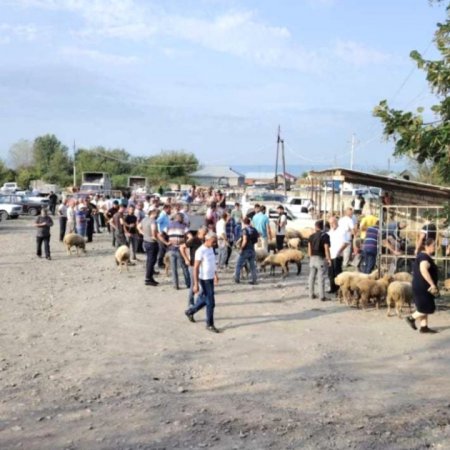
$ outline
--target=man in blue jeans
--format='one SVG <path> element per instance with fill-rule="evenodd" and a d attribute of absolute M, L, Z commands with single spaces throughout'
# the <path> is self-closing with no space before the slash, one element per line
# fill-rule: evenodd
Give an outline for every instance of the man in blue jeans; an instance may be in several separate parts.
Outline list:
<path fill-rule="evenodd" d="M 206 306 L 206 327 L 208 331 L 216 333 L 221 332 L 214 326 L 214 318 L 215 298 L 214 287 L 219 281 L 217 274 L 216 260 L 213 248 L 217 240 L 217 234 L 211 231 L 206 234 L 204 244 L 199 247 L 195 254 L 195 260 L 193 274 L 193 290 L 194 294 L 198 293 L 197 302 L 184 313 L 191 322 L 195 322 L 194 314 Z"/>
<path fill-rule="evenodd" d="M 378 251 L 379 229 L 378 225 L 379 221 L 377 221 L 375 225 L 366 229 L 366 235 L 364 240 L 362 249 L 364 265 L 363 270 L 364 273 L 369 274 L 372 272 L 376 264 L 377 253 Z"/>
<path fill-rule="evenodd" d="M 200 248 L 204 241 L 205 236 L 208 230 L 206 226 L 203 226 L 198 229 L 196 236 L 191 232 L 188 233 L 188 237 L 186 242 L 180 246 L 180 252 L 185 262 L 188 267 L 191 282 L 188 297 L 188 307 L 194 306 L 194 294 L 193 290 L 194 284 L 193 282 L 194 276 L 195 254 L 198 248 Z"/>
<path fill-rule="evenodd" d="M 255 245 L 258 239 L 258 233 L 254 227 L 252 226 L 249 218 L 245 217 L 243 221 L 242 240 L 240 250 L 240 254 L 237 261 L 234 278 L 235 283 L 240 283 L 240 274 L 243 266 L 248 262 L 251 274 L 251 280 L 250 284 L 256 284 L 257 282 L 256 262 Z"/>
<path fill-rule="evenodd" d="M 190 278 L 188 268 L 180 252 L 180 246 L 185 242 L 187 234 L 189 230 L 183 221 L 183 215 L 180 213 L 176 213 L 174 220 L 170 221 L 166 232 L 169 240 L 164 240 L 160 235 L 160 239 L 168 246 L 171 267 L 173 284 L 175 289 L 179 290 L 178 266 L 181 266 L 185 281 L 186 287 L 190 288 Z"/>

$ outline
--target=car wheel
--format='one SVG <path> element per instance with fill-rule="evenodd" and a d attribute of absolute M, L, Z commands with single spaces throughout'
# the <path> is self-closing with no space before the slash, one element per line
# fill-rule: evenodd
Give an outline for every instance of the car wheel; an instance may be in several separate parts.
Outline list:
<path fill-rule="evenodd" d="M 38 211 L 37 208 L 33 208 L 33 207 L 28 209 L 28 213 L 29 215 L 34 216 L 38 215 Z"/>
<path fill-rule="evenodd" d="M 9 217 L 8 212 L 4 210 L 0 210 L 0 220 L 2 220 L 3 221 L 8 219 Z"/>

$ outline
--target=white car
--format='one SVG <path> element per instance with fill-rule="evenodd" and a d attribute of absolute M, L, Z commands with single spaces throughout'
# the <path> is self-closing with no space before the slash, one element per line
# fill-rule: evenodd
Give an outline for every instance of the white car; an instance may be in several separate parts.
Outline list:
<path fill-rule="evenodd" d="M 302 217 L 306 218 L 308 217 L 303 215 L 305 214 L 309 215 L 308 210 L 308 205 L 311 201 L 307 198 L 297 197 L 291 197 L 287 199 L 286 203 L 283 204 L 284 207 L 289 209 L 295 216 L 299 218 Z"/>
<path fill-rule="evenodd" d="M 19 216 L 22 212 L 22 208 L 20 205 L 8 203 L 0 203 L 0 220 L 5 220 L 13 218 L 18 218 Z"/>

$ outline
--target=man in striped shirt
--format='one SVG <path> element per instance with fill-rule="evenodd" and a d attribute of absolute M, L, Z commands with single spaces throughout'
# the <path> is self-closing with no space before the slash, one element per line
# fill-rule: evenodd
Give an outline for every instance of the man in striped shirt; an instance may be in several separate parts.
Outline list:
<path fill-rule="evenodd" d="M 180 213 L 176 213 L 174 220 L 170 221 L 166 231 L 169 240 L 162 240 L 168 247 L 172 273 L 172 278 L 175 289 L 179 289 L 178 266 L 181 266 L 185 281 L 186 287 L 190 288 L 190 278 L 188 269 L 184 260 L 180 252 L 180 246 L 185 243 L 187 234 L 189 230 L 183 221 L 183 215 Z"/>
<path fill-rule="evenodd" d="M 378 250 L 379 233 L 378 220 L 375 225 L 367 228 L 366 232 L 366 236 L 363 243 L 363 257 L 364 265 L 363 272 L 367 274 L 372 272 L 375 266 L 376 262 L 376 258 Z"/>

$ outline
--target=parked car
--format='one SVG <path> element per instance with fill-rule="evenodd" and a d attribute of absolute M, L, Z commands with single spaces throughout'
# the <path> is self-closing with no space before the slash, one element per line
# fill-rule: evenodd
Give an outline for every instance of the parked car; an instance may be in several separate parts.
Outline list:
<path fill-rule="evenodd" d="M 7 204 L 15 204 L 21 206 L 21 214 L 27 214 L 32 216 L 36 216 L 41 213 L 42 208 L 48 207 L 49 203 L 48 198 L 35 197 L 31 197 L 20 195 L 13 194 L 9 195 L 0 195 L 0 203 Z"/>
<path fill-rule="evenodd" d="M 0 221 L 9 219 L 18 218 L 21 213 L 22 213 L 22 209 L 21 205 L 10 203 L 3 203 L 0 197 Z"/>

